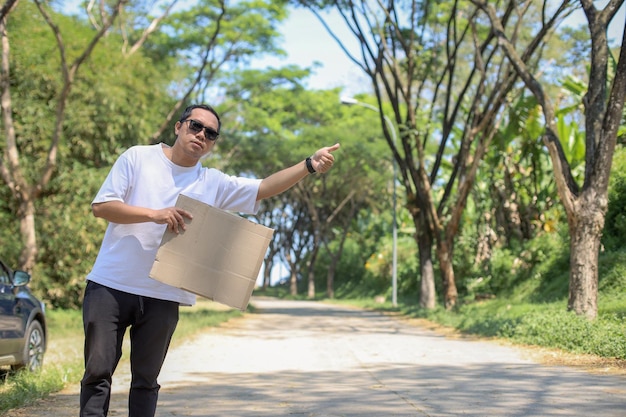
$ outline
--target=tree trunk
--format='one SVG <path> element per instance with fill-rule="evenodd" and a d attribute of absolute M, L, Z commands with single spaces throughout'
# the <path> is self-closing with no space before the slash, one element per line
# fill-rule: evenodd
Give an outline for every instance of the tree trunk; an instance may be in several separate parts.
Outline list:
<path fill-rule="evenodd" d="M 452 249 L 445 241 L 437 241 L 437 254 L 442 278 L 444 301 L 444 305 L 446 309 L 450 309 L 456 305 L 458 295 L 455 282 L 455 278 L 452 260 Z"/>
<path fill-rule="evenodd" d="M 307 298 L 312 299 L 316 298 L 315 297 L 315 276 L 313 271 L 309 269 L 308 276 L 308 285 Z"/>
<path fill-rule="evenodd" d="M 347 226 L 343 228 L 343 229 L 339 246 L 338 250 L 333 254 L 327 246 L 326 247 L 330 256 L 330 264 L 327 273 L 327 297 L 333 300 L 334 296 L 334 279 L 336 270 L 342 255 L 346 240 L 349 233 L 350 228 Z M 347 224 L 351 223 L 355 216 L 357 211 L 357 206 L 354 204 L 352 204 L 350 210 L 348 219 L 350 220 Z"/>
<path fill-rule="evenodd" d="M 315 298 L 315 275 L 314 271 L 318 253 L 319 253 L 319 239 L 315 239 L 316 242 L 313 247 L 310 257 L 310 260 L 308 264 L 308 287 L 307 296 L 310 300 Z"/>
<path fill-rule="evenodd" d="M 578 315 L 584 315 L 590 319 L 594 319 L 597 314 L 598 302 L 597 298 L 598 288 L 598 261 L 602 232 L 604 225 L 605 210 L 597 202 L 596 193 L 585 193 L 578 202 L 576 213 L 577 217 L 572 219 L 569 223 L 570 241 L 570 272 L 569 289 L 568 310 L 573 311 Z"/>
<path fill-rule="evenodd" d="M 432 255 L 432 238 L 426 229 L 423 225 L 419 225 L 418 228 L 417 241 L 419 254 L 420 276 L 420 284 L 419 307 L 427 309 L 434 309 L 436 305 L 436 298 L 435 279 Z"/>
<path fill-rule="evenodd" d="M 20 231 L 23 244 L 24 245 L 20 255 L 19 264 L 19 268 L 31 273 L 35 265 L 38 250 L 36 234 L 35 219 L 35 209 L 33 201 L 31 199 L 27 199 L 20 203 L 19 211 Z"/>
<path fill-rule="evenodd" d="M 328 266 L 326 281 L 326 296 L 330 299 L 334 299 L 334 281 L 335 273 L 338 263 L 341 258 L 341 255 L 343 251 L 343 242 L 346 239 L 342 239 L 342 242 L 338 251 L 334 256 L 331 253 L 329 268 Z"/>
<path fill-rule="evenodd" d="M 270 243 L 268 247 L 268 252 L 265 257 L 264 261 L 263 284 L 263 289 L 268 289 L 271 285 L 272 270 L 277 263 L 275 261 L 279 252 L 279 247 L 276 237 Z"/>
<path fill-rule="evenodd" d="M 297 296 L 298 292 L 297 278 L 296 267 L 295 262 L 292 262 L 292 257 L 288 250 L 285 256 L 286 263 L 289 267 L 290 275 L 290 296 Z"/>
<path fill-rule="evenodd" d="M 293 268 L 290 268 L 290 295 L 293 296 L 297 296 L 298 292 L 297 283 L 297 274 L 295 268 L 291 267 Z"/>
<path fill-rule="evenodd" d="M 265 267 L 263 273 L 263 281 L 262 288 L 265 289 L 269 288 L 271 284 L 271 271 L 273 267 L 273 260 L 272 262 L 273 257 L 267 257 L 265 261 Z"/>
<path fill-rule="evenodd" d="M 587 18 L 591 43 L 589 82 L 583 101 L 584 106 L 586 143 L 585 154 L 585 175 L 582 194 L 564 151 L 556 122 L 556 111 L 541 83 L 527 67 L 525 62 L 515 49 L 513 42 L 509 40 L 493 5 L 483 1 L 471 1 L 486 12 L 499 39 L 499 44 L 541 107 L 546 123 L 546 129 L 543 139 L 549 153 L 559 196 L 567 214 L 570 239 L 570 283 L 568 309 L 594 319 L 597 314 L 598 255 L 607 203 L 607 189 L 618 129 L 623 116 L 623 111 L 626 94 L 626 28 L 623 33 L 618 62 L 611 82 L 608 73 L 609 46 L 607 39 L 607 27 L 623 4 L 623 0 L 606 4 L 604 9 L 598 10 L 594 1 L 579 1 Z M 570 4 L 564 0 L 558 10 L 567 13 Z M 556 12 L 554 18 L 560 13 Z"/>
<path fill-rule="evenodd" d="M 328 298 L 330 299 L 334 299 L 334 273 L 336 264 L 333 260 L 333 263 L 329 269 L 327 275 L 327 286 L 326 293 Z"/>
<path fill-rule="evenodd" d="M 328 298 L 333 299 L 335 294 L 334 291 L 334 279 L 337 268 L 342 255 L 345 241 L 345 237 L 347 236 L 347 233 L 344 233 L 340 245 L 339 250 L 335 254 L 331 254 L 331 258 L 327 273 L 327 280 L 326 278 L 327 285 L 326 294 Z"/>
<path fill-rule="evenodd" d="M 16 137 L 17 137 L 12 117 L 12 109 L 9 54 L 10 46 L 8 35 L 6 31 L 6 19 L 9 12 L 18 2 L 7 2 L 3 8 L 3 14 L 0 23 L 0 31 L 2 47 L 1 80 L 1 96 L 2 118 L 6 135 L 6 149 L 2 150 L 8 164 L 6 168 L 2 165 L 6 161 L 0 160 L 0 171 L 2 178 L 8 185 L 12 192 L 12 197 L 19 201 L 19 215 L 21 238 L 24 245 L 20 255 L 19 268 L 31 273 L 35 265 L 38 252 L 35 222 L 35 202 L 49 183 L 56 168 L 58 147 L 62 136 L 62 130 L 67 102 L 76 75 L 80 67 L 91 54 L 97 43 L 106 33 L 112 25 L 125 1 L 119 0 L 113 7 L 112 11 L 88 46 L 76 59 L 70 66 L 67 65 L 65 49 L 59 29 L 53 22 L 43 2 L 36 1 L 36 5 L 52 30 L 56 37 L 58 49 L 61 54 L 61 64 L 62 84 L 61 91 L 56 99 L 56 110 L 55 127 L 44 166 L 39 175 L 33 178 L 32 185 L 28 184 L 27 176 L 22 171 Z"/>

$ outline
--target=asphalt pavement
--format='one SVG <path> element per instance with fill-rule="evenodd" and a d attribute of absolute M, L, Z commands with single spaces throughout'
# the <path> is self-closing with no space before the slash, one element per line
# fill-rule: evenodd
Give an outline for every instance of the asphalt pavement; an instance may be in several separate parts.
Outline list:
<path fill-rule="evenodd" d="M 223 326 L 209 330 L 170 351 L 160 377 L 161 389 L 157 417 L 186 416 L 218 417 L 263 417 L 294 416 L 318 417 L 463 416 L 511 416 L 626 417 L 626 376 L 602 375 L 564 366 L 546 366 L 534 360 L 524 349 L 495 342 L 447 336 L 398 318 L 376 312 L 309 301 L 289 301 L 252 298 L 257 312 L 231 321 Z M 64 417 L 77 416 L 78 393 L 65 392 L 28 411 L 9 413 L 9 417 Z M 128 377 L 123 369 L 115 379 L 110 416 L 126 416 Z"/>

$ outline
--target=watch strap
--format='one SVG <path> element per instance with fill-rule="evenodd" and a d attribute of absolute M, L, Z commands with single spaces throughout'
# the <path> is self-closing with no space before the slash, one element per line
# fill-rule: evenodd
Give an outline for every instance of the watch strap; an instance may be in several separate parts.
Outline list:
<path fill-rule="evenodd" d="M 316 173 L 315 169 L 313 167 L 312 162 L 310 157 L 307 157 L 305 161 L 306 166 L 308 171 L 312 174 Z"/>

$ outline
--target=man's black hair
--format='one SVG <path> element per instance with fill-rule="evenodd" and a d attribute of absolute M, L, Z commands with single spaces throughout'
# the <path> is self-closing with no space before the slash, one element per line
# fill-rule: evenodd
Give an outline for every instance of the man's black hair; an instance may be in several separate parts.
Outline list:
<path fill-rule="evenodd" d="M 206 110 L 214 114 L 218 121 L 218 127 L 217 131 L 220 132 L 221 126 L 221 121 L 219 116 L 216 110 L 212 106 L 204 104 L 195 104 L 187 107 L 183 112 L 179 120 L 181 122 L 188 119 L 191 116 L 192 110 L 197 108 L 201 109 Z"/>

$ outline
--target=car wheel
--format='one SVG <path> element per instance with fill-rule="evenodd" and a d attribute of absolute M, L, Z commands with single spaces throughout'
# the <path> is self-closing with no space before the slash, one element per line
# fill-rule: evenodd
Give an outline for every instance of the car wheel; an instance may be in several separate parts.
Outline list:
<path fill-rule="evenodd" d="M 29 326 L 26 333 L 26 342 L 24 349 L 22 363 L 12 366 L 13 370 L 26 369 L 33 371 L 39 370 L 42 366 L 45 349 L 45 336 L 41 324 L 37 321 L 33 321 Z"/>

